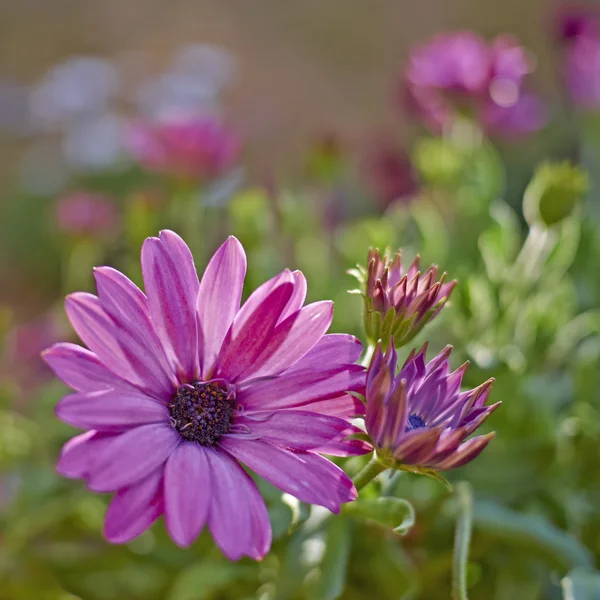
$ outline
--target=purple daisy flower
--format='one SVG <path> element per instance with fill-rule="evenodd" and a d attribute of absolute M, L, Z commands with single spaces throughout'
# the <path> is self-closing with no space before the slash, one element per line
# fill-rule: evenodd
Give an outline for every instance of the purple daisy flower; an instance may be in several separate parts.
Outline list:
<path fill-rule="evenodd" d="M 246 265 L 244 249 L 232 236 L 216 251 L 199 283 L 191 252 L 183 240 L 171 231 L 162 231 L 159 238 L 147 238 L 141 252 L 146 295 L 121 273 L 107 266 L 94 269 L 98 295 L 75 293 L 66 298 L 66 313 L 79 336 L 90 350 L 67 342 L 52 346 L 42 355 L 58 376 L 77 393 L 65 397 L 56 408 L 60 420 L 88 431 L 70 440 L 62 450 L 57 470 L 66 477 L 85 479 L 89 488 L 97 492 L 116 492 L 106 514 L 105 537 L 113 543 L 124 543 L 144 532 L 163 512 L 171 538 L 180 546 L 189 546 L 207 524 L 218 546 L 232 561 L 246 555 L 259 560 L 269 551 L 271 530 L 265 504 L 257 488 L 240 463 L 284 491 L 305 502 L 324 506 L 334 512 L 357 496 L 352 482 L 340 468 L 318 454 L 349 455 L 368 452 L 368 444 L 348 437 L 357 431 L 345 418 L 364 412 L 363 403 L 346 392 L 364 389 L 364 368 L 354 364 L 361 352 L 361 342 L 349 335 L 325 335 L 332 319 L 332 302 L 316 302 L 303 307 L 307 284 L 301 272 L 284 271 L 255 290 L 240 308 Z"/>
<path fill-rule="evenodd" d="M 451 350 L 450 345 L 429 362 L 425 362 L 426 345 L 417 353 L 412 351 L 401 370 L 396 375 L 397 355 L 392 342 L 384 356 L 379 344 L 368 369 L 366 395 L 367 403 L 365 422 L 367 431 L 382 463 L 410 470 L 425 469 L 439 471 L 457 468 L 473 460 L 487 445 L 493 437 L 494 432 L 466 440 L 501 403 L 485 406 L 493 383 L 493 378 L 471 390 L 460 392 L 461 381 L 468 363 L 451 373 L 448 361 Z"/>

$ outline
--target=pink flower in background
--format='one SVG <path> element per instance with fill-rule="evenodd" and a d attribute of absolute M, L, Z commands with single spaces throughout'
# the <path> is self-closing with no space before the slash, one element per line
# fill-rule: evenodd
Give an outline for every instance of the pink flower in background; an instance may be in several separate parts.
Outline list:
<path fill-rule="evenodd" d="M 239 154 L 239 139 L 216 119 L 208 117 L 202 118 L 194 117 L 186 119 L 181 118 L 157 122 L 137 122 L 132 125 L 128 141 L 128 147 L 133 157 L 145 170 L 184 180 L 202 182 L 224 175 L 237 159 Z"/>
<path fill-rule="evenodd" d="M 74 192 L 62 197 L 56 204 L 55 215 L 58 228 L 65 233 L 79 235 L 96 235 L 110 232 L 118 226 L 118 212 L 112 199 L 99 193 L 82 191 Z"/>
<path fill-rule="evenodd" d="M 596 109 L 600 107 L 600 12 L 589 7 L 566 7 L 559 13 L 557 21 L 558 35 L 564 43 L 563 74 L 570 97 L 576 106 L 583 109 Z"/>
<path fill-rule="evenodd" d="M 34 320 L 14 326 L 7 334 L 4 343 L 4 350 L 2 358 L 2 371 L 4 376 L 14 380 L 25 394 L 31 392 L 50 377 L 51 373 L 48 368 L 40 358 L 40 353 L 43 349 L 56 342 L 62 337 L 59 325 L 53 316 L 49 313 L 38 317 Z"/>
<path fill-rule="evenodd" d="M 65 444 L 58 465 L 59 472 L 68 477 L 85 479 L 91 491 L 116 493 L 106 515 L 105 537 L 115 543 L 128 542 L 146 529 L 163 513 L 168 530 L 176 544 L 189 547 L 207 524 L 219 548 L 233 561 L 246 555 L 259 560 L 269 551 L 271 530 L 265 504 L 257 488 L 240 463 L 284 491 L 308 503 L 323 505 L 335 513 L 357 493 L 344 471 L 318 453 L 338 455 L 362 454 L 368 450 L 367 443 L 346 438 L 357 431 L 346 419 L 364 411 L 364 404 L 346 392 L 364 390 L 364 368 L 354 364 L 361 352 L 361 342 L 349 335 L 325 335 L 332 321 L 332 302 L 316 302 L 303 307 L 307 285 L 303 273 L 285 271 L 264 283 L 240 306 L 246 267 L 245 252 L 236 238 L 230 237 L 212 257 L 199 283 L 192 255 L 183 240 L 171 231 L 162 231 L 159 238 L 146 239 L 141 253 L 146 295 L 120 272 L 106 266 L 94 270 L 99 296 L 78 292 L 67 297 L 66 310 L 72 325 L 89 350 L 73 344 L 57 344 L 46 351 L 43 358 L 75 393 L 63 399 L 56 408 L 59 419 L 87 431 Z"/>
<path fill-rule="evenodd" d="M 410 160 L 406 153 L 395 145 L 387 141 L 383 141 L 374 145 L 367 151 L 362 164 L 362 170 L 366 185 L 373 194 L 375 199 L 382 208 L 386 208 L 395 201 L 402 202 L 409 202 L 418 192 L 417 176 Z"/>
<path fill-rule="evenodd" d="M 500 35 L 489 44 L 472 32 L 458 32 L 434 37 L 429 43 L 417 47 L 411 54 L 403 79 L 403 93 L 409 108 L 418 115 L 429 129 L 439 134 L 452 125 L 457 118 L 466 116 L 479 122 L 490 133 L 509 137 L 531 133 L 543 127 L 546 121 L 546 112 L 541 101 L 526 89 L 525 77 L 534 70 L 534 61 L 530 54 L 511 35 Z M 496 123 L 501 121 L 503 127 L 495 127 Z"/>

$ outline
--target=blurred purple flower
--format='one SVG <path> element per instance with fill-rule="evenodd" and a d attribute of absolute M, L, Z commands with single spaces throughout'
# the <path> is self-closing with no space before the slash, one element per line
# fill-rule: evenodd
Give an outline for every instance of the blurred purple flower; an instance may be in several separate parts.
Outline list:
<path fill-rule="evenodd" d="M 74 329 L 91 350 L 71 344 L 57 344 L 43 354 L 45 360 L 65 383 L 77 392 L 61 400 L 56 411 L 61 420 L 88 431 L 70 440 L 63 449 L 57 469 L 65 476 L 86 479 L 89 488 L 97 492 L 116 492 L 106 516 L 105 537 L 113 543 L 127 542 L 142 533 L 164 512 L 170 537 L 180 546 L 190 546 L 207 524 L 220 549 L 233 561 L 246 555 L 259 560 L 270 550 L 271 530 L 264 501 L 240 462 L 274 485 L 305 502 L 324 506 L 334 512 L 357 495 L 354 487 L 344 471 L 318 454 L 351 455 L 369 451 L 365 441 L 345 439 L 357 431 L 345 418 L 364 412 L 364 404 L 346 392 L 364 390 L 365 369 L 355 364 L 361 352 L 361 343 L 350 335 L 324 335 L 332 320 L 332 302 L 317 302 L 303 307 L 307 283 L 302 273 L 285 271 L 258 287 L 240 308 L 246 265 L 244 249 L 232 236 L 216 251 L 199 283 L 192 255 L 184 241 L 172 231 L 162 231 L 159 238 L 147 238 L 141 252 L 146 295 L 120 272 L 108 267 L 96 268 L 95 275 L 99 296 L 78 292 L 67 297 L 66 310 Z"/>
<path fill-rule="evenodd" d="M 373 194 L 376 201 L 384 209 L 394 202 L 409 202 L 418 192 L 417 176 L 410 160 L 406 153 L 390 142 L 384 141 L 372 146 L 367 152 L 363 160 L 362 169 L 364 178 L 367 186 Z"/>
<path fill-rule="evenodd" d="M 62 335 L 58 324 L 52 314 L 48 313 L 28 322 L 16 326 L 7 333 L 4 345 L 4 350 L 2 358 L 2 367 L 3 375 L 14 380 L 26 396 L 50 377 L 51 373 L 48 368 L 40 358 L 40 352 L 45 348 L 61 339 Z"/>
<path fill-rule="evenodd" d="M 137 122 L 132 125 L 128 139 L 128 147 L 135 160 L 147 171 L 153 172 L 188 181 L 204 182 L 222 176 L 235 162 L 239 154 L 239 141 L 236 136 L 217 120 L 211 117 L 198 118 L 194 117 L 189 119 L 179 118 L 156 122 Z"/>
<path fill-rule="evenodd" d="M 380 459 L 385 464 L 392 464 L 398 468 L 408 467 L 441 471 L 457 468 L 473 460 L 487 445 L 493 437 L 494 432 L 466 440 L 501 403 L 485 406 L 493 383 L 492 379 L 471 390 L 460 392 L 461 381 L 468 363 L 451 373 L 448 360 L 452 347 L 446 348 L 427 364 L 425 360 L 426 345 L 417 353 L 413 350 L 400 371 L 396 375 L 397 357 L 394 344 L 390 342 L 385 356 L 378 345 L 368 370 L 366 394 L 367 404 L 365 422 L 366 428 Z"/>
<path fill-rule="evenodd" d="M 534 70 L 534 62 L 530 54 L 511 35 L 499 35 L 488 45 L 478 36 L 468 31 L 437 36 L 427 44 L 417 47 L 412 53 L 404 75 L 403 92 L 410 109 L 417 114 L 432 131 L 440 134 L 458 118 L 464 116 L 477 120 L 484 128 L 498 120 L 502 120 L 502 127 L 488 129 L 489 133 L 511 136 L 531 133 L 541 128 L 547 120 L 541 101 L 525 89 L 525 77 Z"/>
<path fill-rule="evenodd" d="M 84 191 L 71 193 L 61 198 L 56 205 L 56 221 L 59 229 L 64 233 L 75 235 L 99 235 L 112 232 L 118 225 L 118 214 L 114 202 L 108 197 L 102 194 Z"/>
<path fill-rule="evenodd" d="M 559 40 L 567 44 L 585 37 L 590 38 L 596 38 L 600 37 L 600 16 L 597 8 L 590 5 L 577 5 L 569 4 L 560 8 L 556 15 L 556 34 Z"/>
<path fill-rule="evenodd" d="M 563 75 L 570 97 L 576 106 L 583 109 L 598 109 L 600 105 L 600 12 L 591 7 L 579 6 L 570 6 L 563 9 L 558 13 L 557 22 L 558 35 L 564 43 Z"/>

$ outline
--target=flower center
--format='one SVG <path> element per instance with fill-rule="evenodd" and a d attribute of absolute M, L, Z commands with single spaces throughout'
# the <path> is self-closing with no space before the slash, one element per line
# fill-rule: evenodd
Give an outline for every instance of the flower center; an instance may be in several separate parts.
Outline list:
<path fill-rule="evenodd" d="M 218 381 L 203 382 L 197 381 L 192 384 L 181 385 L 173 401 L 169 406 L 172 425 L 185 440 L 198 442 L 203 445 L 213 446 L 223 434 L 227 433 L 230 429 L 234 408 L 232 400 L 233 394 L 226 382 Z"/>
<path fill-rule="evenodd" d="M 407 425 L 404 432 L 412 431 L 412 430 L 426 427 L 426 423 L 423 418 L 419 414 L 414 413 L 409 416 Z"/>

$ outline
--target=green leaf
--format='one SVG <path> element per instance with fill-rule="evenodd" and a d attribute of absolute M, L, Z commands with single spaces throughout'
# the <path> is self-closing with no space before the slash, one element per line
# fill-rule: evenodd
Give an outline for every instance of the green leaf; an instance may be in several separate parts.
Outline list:
<path fill-rule="evenodd" d="M 325 534 L 325 549 L 319 567 L 310 574 L 307 584 L 306 596 L 312 600 L 334 600 L 340 597 L 344 590 L 346 583 L 346 576 L 351 540 L 351 529 L 349 521 L 339 517 L 331 520 Z"/>
<path fill-rule="evenodd" d="M 401 535 L 406 534 L 415 523 L 415 516 L 413 507 L 407 500 L 394 497 L 380 497 L 378 498 L 360 498 L 353 503 L 345 504 L 343 508 L 344 513 L 355 518 L 363 519 L 374 522 L 392 530 Z"/>
<path fill-rule="evenodd" d="M 581 566 L 589 567 L 593 565 L 593 557 L 590 551 L 575 538 L 566 532 L 559 529 L 553 524 L 542 516 L 519 513 L 496 503 L 492 501 L 480 501 L 475 503 L 474 514 L 474 522 L 477 529 L 482 530 L 495 537 L 513 543 L 516 547 L 527 546 L 536 548 L 550 555 L 563 565 L 572 567 Z"/>
<path fill-rule="evenodd" d="M 175 580 L 167 600 L 203 600 L 211 597 L 214 592 L 227 587 L 235 579 L 253 569 L 238 566 L 229 562 L 205 561 L 195 564 L 181 571 Z"/>
<path fill-rule="evenodd" d="M 597 571 L 579 568 L 573 570 L 561 581 L 563 593 L 563 600 L 597 600 L 600 596 L 600 573 Z"/>

